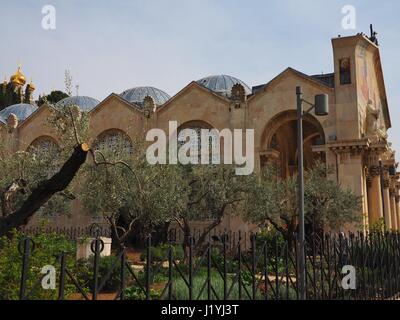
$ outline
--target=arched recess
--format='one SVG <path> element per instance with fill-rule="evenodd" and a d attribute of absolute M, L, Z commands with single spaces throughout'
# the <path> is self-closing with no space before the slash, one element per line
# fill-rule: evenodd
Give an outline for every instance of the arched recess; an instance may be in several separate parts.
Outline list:
<path fill-rule="evenodd" d="M 133 145 L 131 140 L 129 136 L 123 131 L 119 129 L 107 129 L 98 135 L 94 143 L 94 149 L 104 152 L 118 152 L 122 151 L 124 153 L 129 154 L 133 154 Z"/>
<path fill-rule="evenodd" d="M 48 179 L 59 170 L 61 163 L 61 150 L 57 142 L 53 137 L 44 135 L 38 137 L 31 142 L 26 151 L 35 157 L 34 158 L 40 162 L 42 166 L 46 169 L 47 177 Z"/>
<path fill-rule="evenodd" d="M 271 119 L 266 126 L 263 132 L 261 144 L 261 150 L 265 153 L 261 155 L 261 166 L 264 166 L 271 162 L 275 164 L 278 170 L 278 174 L 282 177 L 287 177 L 293 175 L 297 170 L 297 112 L 293 110 L 281 112 Z M 313 115 L 307 114 L 303 118 L 303 134 L 304 156 L 304 164 L 306 168 L 310 167 L 318 160 L 323 161 L 323 155 L 317 155 L 312 150 L 313 145 L 325 144 L 325 136 L 323 128 L 319 121 Z"/>
<path fill-rule="evenodd" d="M 60 148 L 57 142 L 53 137 L 49 136 L 41 136 L 30 142 L 32 143 L 28 146 L 27 151 L 32 153 L 44 155 L 45 154 L 50 156 L 59 154 L 60 150 Z"/>
<path fill-rule="evenodd" d="M 207 122 L 200 120 L 192 120 L 194 121 L 189 121 L 182 124 L 178 127 L 178 135 L 177 133 L 178 141 L 178 148 L 183 145 L 189 140 L 191 144 L 189 148 L 197 150 L 197 153 L 193 156 L 196 158 L 192 160 L 192 163 L 196 163 L 196 159 L 200 164 L 201 150 L 201 129 L 213 130 L 213 126 Z M 194 133 L 185 139 L 182 131 L 185 129 L 190 129 L 194 130 Z M 219 139 L 219 136 L 215 136 L 214 138 L 210 138 L 210 144 L 213 148 L 215 146 L 212 142 L 213 139 Z M 216 149 L 212 149 L 213 153 L 218 151 Z M 210 162 L 214 159 L 211 157 Z"/>

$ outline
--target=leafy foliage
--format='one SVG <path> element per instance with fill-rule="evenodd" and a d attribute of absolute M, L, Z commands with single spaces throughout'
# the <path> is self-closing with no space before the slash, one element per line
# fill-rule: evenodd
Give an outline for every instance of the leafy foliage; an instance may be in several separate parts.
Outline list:
<path fill-rule="evenodd" d="M 313 224 L 316 228 L 327 227 L 334 229 L 346 223 L 356 223 L 360 222 L 361 198 L 348 189 L 343 187 L 339 184 L 326 178 L 326 169 L 324 165 L 320 164 L 316 164 L 313 168 L 306 171 L 305 176 L 305 215 L 306 223 Z M 246 217 L 249 221 L 262 225 L 266 223 L 271 224 L 286 237 L 294 233 L 297 229 L 298 206 L 297 205 L 297 176 L 293 176 L 285 179 L 277 179 L 272 168 L 267 168 L 259 182 L 258 187 L 248 200 L 247 204 Z"/>
<path fill-rule="evenodd" d="M 38 104 L 40 106 L 47 102 L 51 104 L 55 104 L 65 98 L 69 96 L 69 95 L 62 91 L 58 90 L 53 90 L 55 91 L 51 91 L 51 93 L 43 97 L 40 97 Z"/>
<path fill-rule="evenodd" d="M 125 154 L 122 149 L 104 150 L 95 153 L 97 165 L 85 167 L 81 197 L 87 211 L 103 217 L 108 221 L 114 232 L 118 235 L 121 243 L 127 239 L 135 223 L 140 222 L 142 228 L 149 232 L 156 226 L 168 221 L 171 212 L 180 212 L 184 205 L 185 189 L 187 185 L 180 175 L 175 166 L 149 165 L 141 151 L 139 143 L 134 146 L 136 151 L 133 155 Z"/>
<path fill-rule="evenodd" d="M 34 300 L 39 299 L 57 299 L 58 290 L 45 290 L 41 288 L 40 283 L 36 290 L 33 286 L 42 275 L 40 272 L 45 265 L 59 266 L 56 262 L 56 258 L 61 251 L 70 252 L 75 252 L 75 244 L 64 236 L 60 235 L 42 233 L 31 238 L 35 244 L 35 248 L 31 255 L 29 265 L 27 285 L 27 293 L 32 292 L 28 299 Z M 22 269 L 22 257 L 18 249 L 18 242 L 22 239 L 23 235 L 15 231 L 11 239 L 4 237 L 0 239 L 0 300 L 14 300 L 19 298 L 20 281 Z M 66 297 L 75 291 L 73 285 L 67 284 L 65 290 Z M 70 256 L 67 260 L 67 268 L 74 269 L 74 258 Z"/>
<path fill-rule="evenodd" d="M 32 148 L 25 152 L 23 151 L 12 154 L 6 154 L 6 150 L 0 146 L 0 211 L 3 217 L 8 215 L 17 210 L 29 195 L 31 191 L 37 187 L 43 180 L 47 179 L 59 169 L 61 165 L 61 158 L 59 154 L 56 150 L 50 150 L 46 153 L 40 152 Z M 39 210 L 38 214 L 42 216 L 47 216 L 59 213 L 68 213 L 69 209 L 68 200 L 70 192 L 66 190 L 62 193 L 58 193 L 53 197 Z"/>
<path fill-rule="evenodd" d="M 173 259 L 176 260 L 182 260 L 184 257 L 184 253 L 182 247 L 177 245 L 161 244 L 160 245 L 153 247 L 152 246 L 150 252 L 152 260 L 153 261 L 157 262 L 166 261 L 168 258 L 168 253 L 171 247 Z M 146 251 L 142 253 L 140 257 L 141 261 L 145 261 L 147 258 L 147 251 Z"/>
<path fill-rule="evenodd" d="M 102 292 L 112 292 L 116 290 L 120 287 L 120 274 L 121 266 L 118 257 L 114 256 L 99 256 L 98 275 L 98 284 L 100 285 L 105 277 L 112 268 L 114 268 L 105 282 L 102 288 Z M 94 278 L 94 257 L 92 256 L 86 260 L 82 260 L 78 261 L 75 268 L 76 276 L 82 283 L 84 287 L 88 288 L 93 292 Z M 129 275 L 125 274 L 126 278 Z"/>

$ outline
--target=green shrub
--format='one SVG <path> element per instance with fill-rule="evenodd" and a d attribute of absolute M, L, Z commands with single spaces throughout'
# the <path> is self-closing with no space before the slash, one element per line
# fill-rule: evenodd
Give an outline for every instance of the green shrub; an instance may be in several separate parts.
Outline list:
<path fill-rule="evenodd" d="M 106 281 L 101 289 L 102 292 L 112 292 L 116 290 L 120 287 L 121 280 L 120 279 L 120 272 L 121 268 L 120 261 L 117 256 L 105 256 L 103 257 L 99 257 L 98 274 L 98 285 L 101 285 L 103 279 L 111 269 L 114 266 L 113 270 Z M 84 286 L 88 288 L 92 291 L 94 290 L 94 256 L 92 255 L 88 260 L 82 260 L 78 261 L 75 268 L 76 272 L 76 277 L 82 282 Z M 125 272 L 125 277 L 128 278 L 127 272 Z"/>
<path fill-rule="evenodd" d="M 35 244 L 35 248 L 30 257 L 29 262 L 28 278 L 26 284 L 26 294 L 32 294 L 27 298 L 33 300 L 44 299 L 49 300 L 57 298 L 58 290 L 44 290 L 40 284 L 32 291 L 35 283 L 44 275 L 39 272 L 46 265 L 53 265 L 56 269 L 56 276 L 58 276 L 60 268 L 60 263 L 56 261 L 56 258 L 62 251 L 75 253 L 75 244 L 66 237 L 62 235 L 42 233 L 31 237 Z M 20 283 L 22 268 L 22 256 L 18 250 L 18 243 L 24 236 L 20 233 L 15 231 L 10 239 L 5 237 L 0 238 L 0 300 L 13 300 L 19 298 Z M 74 261 L 74 254 L 67 256 L 67 268 L 73 269 Z M 76 291 L 72 284 L 67 283 L 65 290 L 66 297 L 72 292 Z"/>
<path fill-rule="evenodd" d="M 150 252 L 152 259 L 150 259 L 154 262 L 159 262 L 164 261 L 168 259 L 168 254 L 170 246 L 172 249 L 173 260 L 183 260 L 184 258 L 184 253 L 183 249 L 181 245 L 160 244 L 160 245 L 153 247 L 152 246 Z M 140 257 L 141 261 L 145 261 L 147 258 L 147 251 L 144 251 L 141 255 Z"/>
<path fill-rule="evenodd" d="M 133 286 L 125 289 L 124 294 L 125 292 L 125 300 L 144 300 L 146 299 L 146 295 L 145 294 L 141 288 L 137 286 Z M 159 290 L 151 289 L 150 290 L 150 299 L 157 299 L 160 297 L 161 293 Z"/>
<path fill-rule="evenodd" d="M 261 249 L 263 247 L 264 243 L 267 245 L 267 251 L 268 255 L 275 255 L 276 249 L 277 248 L 279 253 L 283 251 L 285 247 L 286 241 L 281 233 L 279 232 L 274 228 L 268 229 L 270 228 L 264 228 L 257 234 L 256 239 L 256 244 L 257 248 Z"/>
<path fill-rule="evenodd" d="M 208 299 L 207 289 L 207 285 L 205 286 L 203 291 L 201 291 L 204 285 L 207 280 L 207 274 L 200 274 L 193 279 L 193 287 L 192 289 L 193 299 L 206 300 Z M 182 278 L 176 278 L 173 283 L 173 295 L 179 300 L 189 300 L 189 290 L 187 285 Z M 211 295 L 211 299 L 223 299 L 224 295 L 224 282 L 221 276 L 214 270 L 211 275 L 211 283 L 217 295 L 216 298 L 212 291 Z M 227 280 L 227 289 L 229 293 L 228 300 L 239 300 L 239 287 L 237 282 L 233 285 L 233 276 L 229 276 Z M 244 300 L 250 299 L 249 298 L 244 288 L 246 288 L 251 298 L 252 289 L 250 285 L 244 281 L 243 282 L 241 299 Z M 256 299 L 264 299 L 259 289 L 256 293 Z"/>

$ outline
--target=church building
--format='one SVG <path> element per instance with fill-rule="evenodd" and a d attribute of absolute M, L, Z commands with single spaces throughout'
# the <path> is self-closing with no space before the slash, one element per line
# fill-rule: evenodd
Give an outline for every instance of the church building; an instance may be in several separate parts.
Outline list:
<path fill-rule="evenodd" d="M 286 69 L 274 78 L 260 85 L 250 86 L 236 77 L 225 75 L 208 76 L 188 84 L 172 97 L 160 89 L 148 86 L 135 87 L 120 93 L 112 93 L 102 101 L 87 96 L 70 96 L 57 103 L 58 107 L 74 104 L 89 115 L 90 123 L 89 131 L 92 143 L 112 144 L 116 137 L 123 137 L 128 147 L 132 147 L 133 136 L 144 135 L 150 128 L 159 128 L 168 133 L 169 121 L 177 121 L 180 129 L 188 128 L 243 129 L 255 129 L 255 171 L 259 171 L 269 163 L 276 164 L 280 177 L 287 177 L 295 173 L 297 165 L 296 130 L 296 87 L 301 85 L 304 99 L 312 102 L 316 94 L 327 94 L 329 98 L 329 114 L 318 118 L 312 111 L 304 117 L 304 163 L 307 168 L 316 160 L 324 161 L 332 169 L 327 178 L 337 181 L 362 197 L 362 215 L 363 225 L 359 228 L 365 230 L 383 220 L 389 229 L 400 230 L 400 185 L 395 153 L 388 138 L 388 130 L 391 126 L 391 122 L 378 43 L 363 34 L 357 35 L 332 39 L 334 70 L 330 74 L 308 75 L 291 68 Z M 39 107 L 32 101 L 33 84 L 27 84 L 20 68 L 9 82 L 5 81 L 0 87 L 0 139 L 12 139 L 11 151 L 26 150 L 31 146 L 57 145 L 59 140 L 57 136 L 47 124 L 51 106 L 45 104 Z M 59 227 L 88 226 L 93 220 L 84 214 L 78 201 L 74 201 L 72 217 L 56 216 L 51 223 Z M 225 220 L 220 228 L 250 231 L 251 227 L 245 225 L 235 218 Z M 29 223 L 37 223 L 37 217 Z"/>

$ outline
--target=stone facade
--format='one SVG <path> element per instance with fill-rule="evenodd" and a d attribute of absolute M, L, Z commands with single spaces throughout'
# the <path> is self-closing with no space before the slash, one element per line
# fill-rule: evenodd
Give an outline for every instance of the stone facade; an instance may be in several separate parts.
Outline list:
<path fill-rule="evenodd" d="M 302 86 L 304 99 L 313 102 L 314 96 L 321 93 L 329 95 L 330 107 L 329 115 L 317 118 L 312 111 L 304 119 L 304 138 L 305 166 L 310 166 L 315 159 L 325 161 L 332 170 L 329 176 L 362 197 L 363 226 L 343 226 L 343 230 L 367 229 L 383 220 L 389 228 L 400 229 L 399 175 L 396 171 L 397 164 L 388 139 L 387 130 L 391 127 L 378 46 L 362 34 L 332 39 L 334 70 L 332 74 L 309 76 L 289 67 L 269 82 L 252 88 L 252 93 L 242 82 L 229 86 L 227 79 L 219 79 L 225 81 L 225 87 L 221 90 L 210 87 L 214 77 L 203 81 L 191 82 L 174 96 L 162 103 L 149 93 L 142 101 L 127 101 L 121 95 L 111 94 L 93 109 L 89 111 L 91 144 L 106 133 L 121 132 L 132 140 L 134 136 L 143 135 L 151 128 L 159 128 L 168 132 L 169 121 L 174 120 L 182 127 L 201 127 L 221 129 L 255 129 L 255 170 L 259 171 L 265 164 L 272 161 L 278 166 L 280 174 L 284 177 L 293 174 L 296 169 L 296 86 Z M 10 128 L 4 118 L 0 123 L 2 139 L 8 140 L 13 151 L 25 150 L 35 141 L 44 137 L 50 137 L 57 143 L 57 137 L 46 124 L 50 106 L 43 105 L 22 122 L 12 118 L 18 125 Z M 89 224 L 92 220 L 82 213 L 80 205 L 75 202 L 72 218 L 58 217 L 51 223 L 61 226 L 72 226 Z M 230 218 L 223 222 L 222 228 L 250 230 L 251 226 L 246 226 L 236 218 Z"/>

